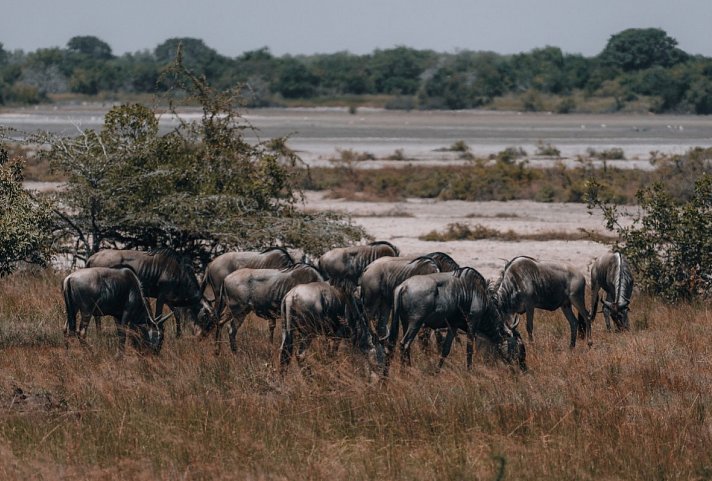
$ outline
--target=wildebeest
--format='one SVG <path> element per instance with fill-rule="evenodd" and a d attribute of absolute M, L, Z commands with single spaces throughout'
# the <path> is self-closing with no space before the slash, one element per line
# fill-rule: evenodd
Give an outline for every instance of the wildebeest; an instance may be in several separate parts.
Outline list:
<path fill-rule="evenodd" d="M 533 341 L 533 317 L 535 308 L 552 311 L 561 308 L 570 324 L 571 333 L 570 346 L 575 347 L 577 330 L 587 338 L 588 344 L 592 344 L 589 316 L 585 306 L 585 290 L 586 282 L 583 274 L 571 267 L 560 263 L 538 261 L 528 256 L 519 256 L 508 262 L 504 269 L 497 288 L 497 297 L 503 318 L 508 322 L 512 315 L 526 313 L 526 327 L 529 339 Z M 578 310 L 578 318 L 573 314 L 572 306 Z"/>
<path fill-rule="evenodd" d="M 242 268 L 265 269 L 283 269 L 293 266 L 295 262 L 288 252 L 283 247 L 271 247 L 260 252 L 253 251 L 241 252 L 228 252 L 221 255 L 212 260 L 206 268 L 204 276 L 201 283 L 201 292 L 204 293 L 207 286 L 210 286 L 213 293 L 214 299 L 218 296 L 224 280 L 228 275 Z"/>
<path fill-rule="evenodd" d="M 299 263 L 285 269 L 241 269 L 227 276 L 224 280 L 217 302 L 217 308 L 220 312 L 224 305 L 228 307 L 231 315 L 229 317 L 230 324 L 229 337 L 231 350 L 236 353 L 236 334 L 248 314 L 253 311 L 260 317 L 269 320 L 270 342 L 272 342 L 276 321 L 281 312 L 281 302 L 288 291 L 297 285 L 323 281 L 322 276 L 313 266 Z M 215 339 L 217 352 L 219 351 L 220 333 L 222 326 L 229 321 L 221 318 L 216 327 Z"/>
<path fill-rule="evenodd" d="M 415 275 L 431 274 L 440 271 L 434 260 L 426 256 L 415 258 L 405 258 L 386 256 L 378 259 L 367 266 L 359 280 L 359 296 L 364 308 L 366 317 L 370 323 L 375 320 L 376 331 L 379 338 L 386 336 L 387 322 L 393 303 L 393 292 L 396 287 L 407 279 Z"/>
<path fill-rule="evenodd" d="M 618 329 L 629 329 L 628 314 L 628 309 L 632 294 L 634 281 L 627 260 L 620 252 L 615 253 L 608 253 L 596 259 L 591 269 L 591 281 L 592 303 L 590 324 L 595 319 L 598 307 L 599 292 L 602 287 L 606 294 L 606 299 L 602 300 L 604 317 L 607 329 L 611 330 L 610 317 L 612 317 Z"/>
<path fill-rule="evenodd" d="M 214 316 L 211 307 L 203 297 L 196 276 L 188 259 L 169 249 L 161 249 L 151 252 L 132 250 L 121 250 L 107 249 L 98 252 L 90 257 L 87 262 L 87 267 L 97 267 L 118 268 L 128 266 L 135 272 L 141 282 L 144 294 L 148 297 L 156 298 L 156 318 L 162 313 L 164 303 L 172 310 L 176 308 L 184 308 L 194 324 L 202 328 L 211 324 Z M 180 320 L 176 316 L 176 336 L 180 336 L 181 331 Z M 100 321 L 97 316 L 96 320 L 98 329 Z"/>
<path fill-rule="evenodd" d="M 305 351 L 316 336 L 320 335 L 338 339 L 351 338 L 353 344 L 364 354 L 376 355 L 370 333 L 352 297 L 342 289 L 331 285 L 326 282 L 313 282 L 295 286 L 285 296 L 281 304 L 282 324 L 282 343 L 280 349 L 280 365 L 283 373 L 290 360 L 293 351 L 294 333 L 298 334 L 298 346 L 297 360 L 301 366 Z"/>
<path fill-rule="evenodd" d="M 156 353 L 160 351 L 163 338 L 162 325 L 170 313 L 153 320 L 138 278 L 132 269 L 128 268 L 115 269 L 111 268 L 95 267 L 80 270 L 68 275 L 63 281 L 63 292 L 67 316 L 64 332 L 67 345 L 69 336 L 76 336 L 76 313 L 80 312 L 80 335 L 85 332 L 91 316 L 111 315 L 116 319 L 120 353 L 124 350 L 127 331 L 136 331 L 143 345 L 147 345 Z"/>
<path fill-rule="evenodd" d="M 386 256 L 399 257 L 399 249 L 387 241 L 377 241 L 364 246 L 354 246 L 332 249 L 321 256 L 318 261 L 317 266 L 322 275 L 334 285 L 342 286 L 348 291 L 353 292 L 356 288 L 359 278 L 367 266 L 378 258 Z"/>
<path fill-rule="evenodd" d="M 442 347 L 439 368 L 443 364 L 450 351 L 453 340 L 458 329 L 464 330 L 467 334 L 467 367 L 471 369 L 472 361 L 474 335 L 478 334 L 489 340 L 505 361 L 512 363 L 517 362 L 522 370 L 526 369 L 526 354 L 524 344 L 514 326 L 508 326 L 500 316 L 494 292 L 481 274 L 473 268 L 465 267 L 449 273 L 438 273 L 411 277 L 397 287 L 394 294 L 394 303 L 390 331 L 387 338 L 388 359 L 392 357 L 400 323 L 406 332 L 400 342 L 401 350 L 401 360 L 410 362 L 410 347 L 420 328 L 426 326 L 435 329 L 448 328 L 448 333 Z"/>

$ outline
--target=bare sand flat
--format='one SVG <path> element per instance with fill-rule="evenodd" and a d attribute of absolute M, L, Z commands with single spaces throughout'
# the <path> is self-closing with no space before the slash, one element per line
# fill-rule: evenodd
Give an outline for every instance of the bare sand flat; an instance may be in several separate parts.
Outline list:
<path fill-rule="evenodd" d="M 404 202 L 357 202 L 326 198 L 324 192 L 308 192 L 306 196 L 306 209 L 330 209 L 348 213 L 356 224 L 363 226 L 375 239 L 389 241 L 400 247 L 403 256 L 439 251 L 449 253 L 459 264 L 475 267 L 487 277 L 492 279 L 496 278 L 507 260 L 518 255 L 527 255 L 537 258 L 566 262 L 585 272 L 589 271 L 593 259 L 606 252 L 608 247 L 597 242 L 552 240 L 546 241 L 509 241 L 489 240 L 435 242 L 419 240 L 420 236 L 433 230 L 442 231 L 448 224 L 457 222 L 470 225 L 481 224 L 487 227 L 505 231 L 510 229 L 519 234 L 550 232 L 576 233 L 580 228 L 605 234 L 602 217 L 597 213 L 590 213 L 584 204 L 558 203 L 541 203 L 526 201 L 488 202 L 444 201 L 425 199 L 409 199 Z"/>

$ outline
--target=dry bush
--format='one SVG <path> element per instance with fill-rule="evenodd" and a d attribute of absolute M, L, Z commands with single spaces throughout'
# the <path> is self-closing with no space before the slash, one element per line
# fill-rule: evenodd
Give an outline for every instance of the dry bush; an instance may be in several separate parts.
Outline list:
<path fill-rule="evenodd" d="M 578 479 L 708 479 L 712 471 L 709 447 L 712 440 L 712 371 L 709 366 L 712 313 L 709 305 L 666 307 L 653 299 L 635 297 L 631 309 L 631 333 L 605 333 L 600 315 L 594 326 L 594 346 L 567 349 L 568 326 L 562 314 L 537 312 L 535 320 L 536 344 L 527 343 L 529 371 L 526 375 L 502 365 L 477 362 L 472 372 L 465 371 L 464 343 L 456 343 L 444 370 L 435 375 L 436 360 L 414 348 L 414 368 L 393 367 L 392 377 L 385 383 L 368 383 L 359 360 L 343 346 L 335 360 L 316 347 L 309 354 L 312 376 L 303 376 L 293 364 L 283 380 L 272 370 L 276 347 L 267 343 L 266 322 L 252 318 L 240 330 L 237 355 L 214 356 L 209 343 L 169 336 L 160 357 L 141 357 L 129 348 L 124 359 L 114 360 L 113 330 L 98 336 L 91 326 L 88 349 L 73 344 L 68 351 L 58 345 L 64 317 L 56 273 L 16 274 L 0 281 L 0 326 L 13 322 L 18 329 L 44 333 L 47 342 L 41 345 L 16 344 L 3 333 L 0 363 L 0 479 L 177 479 L 196 480 L 219 479 Z"/>
<path fill-rule="evenodd" d="M 474 240 L 493 239 L 503 241 L 511 241 L 532 240 L 536 241 L 557 240 L 573 241 L 588 240 L 604 243 L 611 243 L 617 239 L 617 237 L 603 234 L 579 228 L 578 232 L 553 231 L 553 230 L 530 233 L 518 233 L 510 229 L 503 231 L 485 226 L 481 224 L 470 225 L 457 222 L 448 224 L 444 231 L 438 231 L 434 230 L 426 234 L 419 237 L 420 240 L 433 241 Z"/>

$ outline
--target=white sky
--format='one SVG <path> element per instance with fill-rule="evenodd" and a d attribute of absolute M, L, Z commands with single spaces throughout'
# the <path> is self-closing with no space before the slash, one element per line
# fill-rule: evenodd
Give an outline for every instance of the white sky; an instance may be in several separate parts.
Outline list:
<path fill-rule="evenodd" d="M 27 52 L 46 47 L 63 46 L 75 35 L 94 35 L 107 42 L 116 54 L 154 48 L 170 37 L 193 37 L 202 39 L 221 54 L 234 57 L 244 52 L 267 46 L 274 55 L 328 53 L 347 50 L 358 55 L 400 45 L 440 52 L 453 52 L 459 49 L 489 50 L 504 54 L 523 52 L 548 45 L 560 47 L 564 52 L 594 56 L 602 50 L 610 36 L 627 28 L 660 27 L 679 42 L 679 47 L 689 53 L 712 56 L 712 0 L 316 0 L 0 0 L 3 5 L 0 21 L 0 40 L 6 50 L 22 49 Z"/>

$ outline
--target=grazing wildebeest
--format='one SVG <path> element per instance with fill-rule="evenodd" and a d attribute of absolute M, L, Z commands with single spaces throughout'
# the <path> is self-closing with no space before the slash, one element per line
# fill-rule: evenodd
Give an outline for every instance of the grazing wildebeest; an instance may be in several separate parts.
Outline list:
<path fill-rule="evenodd" d="M 165 304 L 172 310 L 183 307 L 193 323 L 202 329 L 214 322 L 214 317 L 211 307 L 203 297 L 196 276 L 188 259 L 169 249 L 161 249 L 151 252 L 107 249 L 98 252 L 90 257 L 87 262 L 87 267 L 104 267 L 111 268 L 130 267 L 136 274 L 141 282 L 144 294 L 148 297 L 156 299 L 155 317 L 161 315 Z M 180 336 L 181 332 L 180 321 L 176 315 L 176 337 Z M 95 317 L 97 328 L 101 328 L 99 317 Z"/>
<path fill-rule="evenodd" d="M 227 276 L 224 280 L 217 302 L 218 313 L 225 306 L 229 307 L 230 314 L 229 318 L 230 324 L 229 337 L 231 350 L 235 353 L 237 349 L 236 338 L 237 331 L 244 321 L 247 314 L 254 311 L 256 315 L 269 321 L 270 341 L 272 343 L 276 320 L 281 314 L 281 303 L 287 292 L 297 285 L 324 281 L 317 269 L 310 265 L 299 263 L 285 269 L 241 269 Z M 229 320 L 221 318 L 216 327 L 215 339 L 216 353 L 219 352 L 220 333 L 222 326 Z"/>
<path fill-rule="evenodd" d="M 526 354 L 524 345 L 516 329 L 516 325 L 511 327 L 504 322 L 499 313 L 495 295 L 489 284 L 479 272 L 469 267 L 465 267 L 449 273 L 438 273 L 411 277 L 398 286 L 394 293 L 394 304 L 390 330 L 387 339 L 388 360 L 392 357 L 398 335 L 399 324 L 403 325 L 405 333 L 400 342 L 401 352 L 401 361 L 410 361 L 410 347 L 420 328 L 426 326 L 434 329 L 447 328 L 448 332 L 442 347 L 439 368 L 443 364 L 450 351 L 453 340 L 458 329 L 464 330 L 467 334 L 467 368 L 472 368 L 473 343 L 475 334 L 481 335 L 492 343 L 504 360 L 510 363 L 517 362 L 522 370 L 526 369 Z"/>
<path fill-rule="evenodd" d="M 334 285 L 342 286 L 350 293 L 355 290 L 360 276 L 368 265 L 377 259 L 384 256 L 399 257 L 399 251 L 395 246 L 386 241 L 377 241 L 364 246 L 355 246 L 332 249 L 321 256 L 318 261 L 318 268 L 322 275 Z"/>
<path fill-rule="evenodd" d="M 85 332 L 91 316 L 112 315 L 116 321 L 120 354 L 124 349 L 127 331 L 136 331 L 141 343 L 149 347 L 157 354 L 160 350 L 163 338 L 162 325 L 170 313 L 153 320 L 139 280 L 133 270 L 129 268 L 118 269 L 98 267 L 80 269 L 63 279 L 63 292 L 67 315 L 67 319 L 64 330 L 67 347 L 69 336 L 76 336 L 76 313 L 80 312 L 80 335 Z M 134 343 L 139 342 L 133 336 Z"/>
<path fill-rule="evenodd" d="M 441 272 L 433 259 L 426 256 L 415 258 L 405 258 L 386 256 L 378 259 L 367 266 L 359 280 L 359 296 L 364 308 L 366 319 L 370 322 L 375 321 L 376 331 L 379 339 L 386 335 L 388 317 L 393 304 L 393 292 L 396 287 L 407 279 L 415 275 L 421 275 Z"/>
<path fill-rule="evenodd" d="M 293 266 L 295 262 L 288 252 L 283 247 L 271 247 L 260 252 L 228 252 L 221 255 L 212 260 L 206 268 L 204 276 L 201 283 L 201 292 L 204 293 L 207 286 L 210 285 L 214 299 L 218 296 L 224 280 L 228 275 L 242 268 L 265 269 L 283 269 Z M 222 313 L 216 313 L 218 316 Z"/>
<path fill-rule="evenodd" d="M 628 309 L 632 294 L 634 281 L 626 258 L 620 253 L 608 253 L 596 259 L 591 269 L 591 281 L 592 303 L 590 324 L 594 320 L 597 313 L 599 294 L 601 287 L 606 293 L 606 298 L 603 302 L 603 311 L 606 327 L 610 332 L 610 317 L 612 317 L 618 330 L 629 330 Z"/>
<path fill-rule="evenodd" d="M 301 367 L 306 349 L 317 335 L 339 339 L 350 338 L 354 346 L 366 355 L 376 356 L 376 352 L 370 333 L 352 297 L 341 288 L 333 286 L 324 281 L 294 286 L 285 296 L 281 304 L 282 324 L 282 343 L 280 349 L 280 365 L 283 373 L 292 356 L 295 331 L 298 335 L 298 346 L 297 360 Z"/>
<path fill-rule="evenodd" d="M 502 315 L 507 323 L 513 314 L 526 313 L 526 326 L 529 339 L 533 341 L 533 317 L 535 308 L 552 311 L 561 308 L 570 324 L 571 333 L 570 346 L 575 347 L 577 331 L 588 340 L 589 347 L 592 343 L 589 316 L 585 306 L 585 290 L 586 282 L 583 274 L 571 267 L 560 263 L 538 261 L 530 257 L 519 256 L 508 262 L 504 269 L 497 288 L 497 297 Z M 578 318 L 573 314 L 572 306 L 578 311 Z"/>

